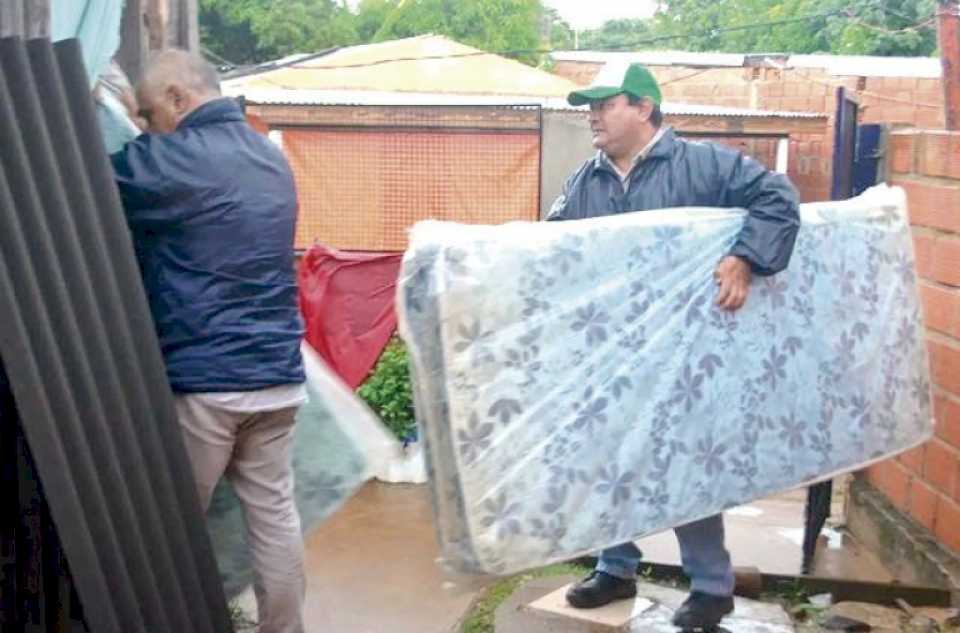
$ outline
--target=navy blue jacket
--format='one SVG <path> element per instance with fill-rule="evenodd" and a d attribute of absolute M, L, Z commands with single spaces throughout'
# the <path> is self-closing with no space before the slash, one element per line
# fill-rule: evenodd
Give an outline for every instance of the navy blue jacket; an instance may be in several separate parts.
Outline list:
<path fill-rule="evenodd" d="M 584 163 L 568 180 L 561 195 L 550 210 L 547 220 L 572 220 L 626 212 L 689 206 L 745 208 L 749 213 L 731 253 L 745 258 L 756 275 L 772 275 L 787 267 L 799 227 L 799 200 L 796 190 L 786 177 L 766 170 L 762 165 L 732 149 L 718 144 L 687 141 L 676 136 L 672 129 L 667 129 L 645 158 L 631 172 L 626 192 L 618 174 L 602 153 Z"/>
<path fill-rule="evenodd" d="M 299 346 L 303 331 L 299 313 L 293 247 L 297 207 L 296 189 L 290 167 L 279 149 L 249 126 L 235 100 L 221 97 L 196 109 L 169 135 L 141 135 L 111 157 L 129 223 L 172 388 L 178 392 L 248 391 L 305 381 Z"/>

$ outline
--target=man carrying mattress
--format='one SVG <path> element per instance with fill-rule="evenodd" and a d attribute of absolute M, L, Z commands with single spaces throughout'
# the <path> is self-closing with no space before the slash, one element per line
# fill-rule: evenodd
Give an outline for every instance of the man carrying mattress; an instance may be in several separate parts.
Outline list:
<path fill-rule="evenodd" d="M 574 106 L 590 104 L 589 121 L 597 154 L 582 165 L 567 181 L 562 193 L 550 210 L 548 221 L 573 220 L 629 212 L 689 206 L 745 208 L 749 213 L 731 251 L 718 263 L 714 275 L 717 285 L 716 306 L 733 312 L 743 306 L 748 297 L 752 275 L 769 276 L 787 268 L 799 226 L 797 192 L 787 178 L 767 170 L 757 162 L 725 146 L 680 140 L 671 128 L 662 127 L 661 94 L 653 75 L 641 65 L 607 65 L 589 88 L 571 93 L 567 100 Z M 674 624 L 683 629 L 711 628 L 733 610 L 734 577 L 730 557 L 725 547 L 722 514 L 676 528 L 684 570 L 691 580 L 691 594 L 675 614 Z M 636 596 L 636 575 L 642 552 L 631 542 L 602 551 L 595 571 L 568 591 L 567 600 L 573 607 L 592 608 Z"/>

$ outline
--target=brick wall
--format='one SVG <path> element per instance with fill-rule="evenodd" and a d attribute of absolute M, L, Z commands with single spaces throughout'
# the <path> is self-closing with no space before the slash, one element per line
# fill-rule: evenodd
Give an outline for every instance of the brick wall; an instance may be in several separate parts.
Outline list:
<path fill-rule="evenodd" d="M 904 187 L 907 193 L 917 258 L 917 264 L 934 388 L 936 437 L 926 444 L 894 459 L 875 465 L 866 471 L 867 480 L 905 514 L 934 534 L 943 545 L 960 555 L 960 132 L 910 131 L 891 134 L 891 183 Z"/>
<path fill-rule="evenodd" d="M 821 69 L 729 68 L 699 69 L 675 66 L 650 66 L 661 86 L 665 101 L 681 103 L 716 105 L 774 110 L 815 112 L 827 114 L 830 118 L 823 135 L 799 135 L 792 139 L 789 175 L 798 188 L 804 201 L 825 200 L 829 195 L 832 168 L 833 118 L 836 108 L 836 88 L 843 86 L 859 98 L 862 123 L 881 123 L 930 129 L 943 128 L 943 95 L 939 80 L 910 78 L 848 77 L 831 76 Z M 554 72 L 582 84 L 590 83 L 602 64 L 579 62 L 557 62 Z"/>

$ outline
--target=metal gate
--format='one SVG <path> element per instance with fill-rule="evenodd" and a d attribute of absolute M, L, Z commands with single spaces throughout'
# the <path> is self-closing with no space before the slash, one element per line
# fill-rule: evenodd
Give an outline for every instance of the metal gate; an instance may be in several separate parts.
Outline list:
<path fill-rule="evenodd" d="M 883 157 L 883 125 L 858 125 L 859 103 L 841 86 L 837 91 L 831 200 L 843 200 L 857 195 L 877 183 L 880 163 Z M 808 490 L 805 517 L 802 570 L 805 575 L 811 572 L 818 538 L 830 513 L 832 498 L 832 480 L 812 485 Z"/>

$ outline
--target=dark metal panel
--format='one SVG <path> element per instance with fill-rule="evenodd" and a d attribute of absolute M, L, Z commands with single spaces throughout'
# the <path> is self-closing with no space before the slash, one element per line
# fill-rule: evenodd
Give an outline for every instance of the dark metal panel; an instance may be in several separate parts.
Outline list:
<path fill-rule="evenodd" d="M 115 257 L 124 251 L 107 248 L 101 237 L 90 187 L 84 175 L 83 158 L 75 138 L 52 47 L 46 40 L 36 40 L 30 43 L 30 54 L 39 89 L 39 102 L 46 104 L 44 111 L 52 144 L 56 148 L 57 168 L 65 189 L 71 195 L 70 214 L 65 205 L 51 207 L 51 223 L 57 227 L 61 246 L 58 250 L 65 269 L 69 271 L 75 266 L 84 272 L 69 282 L 79 300 L 74 306 L 83 323 L 88 346 L 99 352 L 99 403 L 110 416 L 129 420 L 132 424 L 112 425 L 112 447 L 121 473 L 126 475 L 124 492 L 131 499 L 131 514 L 120 522 L 133 534 L 141 533 L 143 542 L 156 544 L 150 553 L 151 565 L 147 571 L 139 570 L 139 584 L 149 595 L 140 598 L 141 606 L 150 613 L 148 621 L 163 625 L 168 620 L 173 630 L 187 630 L 186 613 L 204 608 L 199 599 L 201 590 L 193 566 L 178 563 L 176 554 L 185 550 L 186 533 L 170 523 L 172 518 L 161 514 L 161 507 L 175 507 L 176 501 L 167 471 L 170 467 L 160 450 L 156 425 L 172 422 L 157 420 L 148 407 L 134 341 L 122 312 L 124 300 L 110 270 L 109 254 Z M 178 577 L 179 567 L 188 567 L 192 573 Z M 91 245 L 85 254 L 78 249 L 80 244 Z M 145 557 L 146 552 L 133 552 Z"/>
<path fill-rule="evenodd" d="M 58 336 L 58 346 L 79 418 L 60 418 L 61 425 L 76 424 L 78 433 L 87 441 L 84 449 L 94 461 L 88 485 L 99 486 L 105 513 L 114 520 L 102 526 L 105 538 L 118 541 L 120 559 L 125 565 L 137 600 L 147 620 L 169 629 L 158 594 L 150 589 L 158 583 L 154 570 L 148 567 L 147 545 L 139 531 L 132 493 L 143 492 L 132 488 L 126 476 L 135 474 L 139 460 L 134 439 L 122 437 L 133 430 L 128 424 L 110 424 L 114 416 L 131 419 L 118 387 L 120 380 L 110 361 L 108 336 L 98 309 L 93 277 L 87 268 L 73 224 L 71 212 L 80 207 L 74 191 L 66 189 L 56 157 L 65 155 L 60 147 L 55 153 L 43 116 L 44 112 L 22 41 L 9 39 L 0 42 L 0 64 L 9 83 L 17 87 L 10 94 L 10 101 L 23 138 L 26 160 L 24 164 L 37 179 L 35 188 L 43 213 L 20 219 L 22 231 L 32 246 L 29 253 L 41 283 L 41 294 Z M 151 506 L 148 500 L 143 500 L 146 508 Z"/>
<path fill-rule="evenodd" d="M 844 87 L 839 87 L 837 91 L 837 109 L 835 117 L 833 164 L 833 172 L 831 192 L 831 199 L 840 200 L 852 197 L 853 193 L 853 171 L 856 154 L 856 137 L 858 106 L 857 102 L 851 98 Z"/>
<path fill-rule="evenodd" d="M 853 177 L 853 195 L 858 195 L 879 182 L 880 166 L 881 160 L 884 156 L 883 142 L 884 130 L 883 126 L 879 124 L 859 125 L 857 131 L 856 154 Z"/>
<path fill-rule="evenodd" d="M 24 429 L 37 460 L 39 473 L 51 493 L 50 505 L 58 524 L 64 528 L 62 536 L 82 584 L 90 595 L 83 602 L 101 625 L 96 630 L 121 632 L 120 622 L 131 622 L 141 628 L 128 575 L 110 525 L 107 504 L 95 475 L 95 466 L 86 440 L 74 424 L 60 425 L 57 421 L 81 418 L 58 349 L 58 334 L 63 323 L 54 323 L 44 305 L 50 301 L 66 302 L 66 291 L 61 280 L 36 272 L 30 252 L 42 246 L 24 237 L 20 219 L 42 218 L 43 213 L 35 187 L 25 163 L 27 153 L 10 106 L 10 92 L 4 75 L 0 75 L 0 141 L 4 178 L 0 188 L 0 253 L 3 269 L 0 273 L 0 303 L 9 307 L 0 328 L 0 352 L 8 369 L 13 392 L 24 421 Z M 123 612 L 115 612 L 116 605 L 126 605 Z"/>
<path fill-rule="evenodd" d="M 222 589 L 176 421 L 171 396 L 111 172 L 98 134 L 86 77 L 76 41 L 61 46 L 55 55 L 48 41 L 32 42 L 29 61 L 21 41 L 0 40 L 0 143 L 4 148 L 0 177 L 0 300 L 14 307 L 0 325 L 0 351 L 7 364 L 28 437 L 72 566 L 81 598 L 94 631 L 220 633 L 231 629 Z"/>

